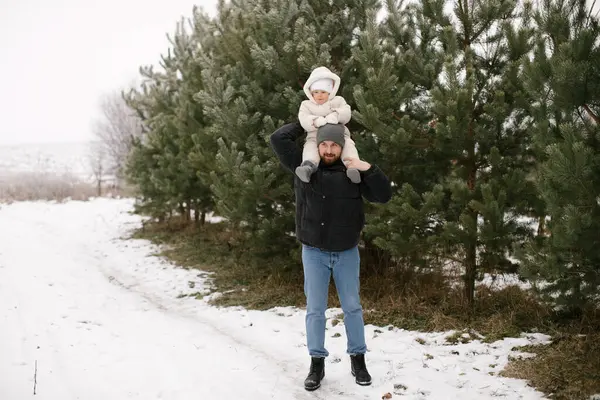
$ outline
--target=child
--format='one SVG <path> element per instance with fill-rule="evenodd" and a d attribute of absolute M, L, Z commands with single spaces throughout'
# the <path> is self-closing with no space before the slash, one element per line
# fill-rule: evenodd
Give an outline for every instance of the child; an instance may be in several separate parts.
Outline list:
<path fill-rule="evenodd" d="M 300 123 L 307 133 L 307 137 L 304 145 L 302 164 L 296 168 L 296 175 L 304 182 L 309 182 L 311 176 L 316 170 L 320 161 L 320 157 L 316 139 L 316 135 L 318 128 L 326 124 L 345 124 L 349 122 L 351 117 L 351 109 L 342 96 L 336 96 L 340 83 L 340 77 L 325 67 L 318 67 L 313 70 L 304 86 L 304 90 L 309 100 L 304 100 L 301 104 L 298 116 Z M 359 159 L 355 143 L 350 137 L 350 132 L 345 126 L 345 143 L 341 157 L 342 161 L 349 157 Z M 345 172 L 353 183 L 360 183 L 361 179 L 359 171 L 353 167 Z"/>

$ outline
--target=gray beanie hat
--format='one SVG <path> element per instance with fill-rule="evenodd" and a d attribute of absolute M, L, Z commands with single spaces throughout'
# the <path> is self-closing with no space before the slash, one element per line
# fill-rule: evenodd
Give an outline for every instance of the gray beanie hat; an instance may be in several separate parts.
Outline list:
<path fill-rule="evenodd" d="M 324 141 L 332 141 L 343 147 L 345 143 L 345 129 L 343 124 L 330 124 L 328 123 L 318 128 L 317 135 L 317 145 Z"/>

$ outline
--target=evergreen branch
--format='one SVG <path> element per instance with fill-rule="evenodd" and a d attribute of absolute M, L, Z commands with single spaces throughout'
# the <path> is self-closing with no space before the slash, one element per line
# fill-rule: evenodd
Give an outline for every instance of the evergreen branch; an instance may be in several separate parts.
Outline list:
<path fill-rule="evenodd" d="M 579 108 L 578 109 L 577 107 L 576 112 L 581 121 L 584 122 L 583 126 L 587 129 L 587 132 L 591 134 L 592 132 L 589 127 L 588 124 L 585 123 L 586 122 L 586 118 L 585 117 Z"/>
<path fill-rule="evenodd" d="M 473 95 L 473 99 L 475 99 L 475 106 L 473 110 L 473 119 L 475 120 L 479 117 L 484 113 L 484 105 L 483 103 L 478 101 L 481 94 L 485 88 L 485 84 L 484 82 L 477 90 L 474 96 Z"/>
<path fill-rule="evenodd" d="M 432 142 L 429 140 L 425 139 L 425 141 L 421 144 L 416 144 L 418 143 L 412 144 L 408 144 L 408 146 L 415 148 L 423 149 L 427 148 L 432 147 Z"/>
<path fill-rule="evenodd" d="M 595 8 L 596 2 L 598 0 L 593 0 L 593 1 L 590 7 L 589 8 L 589 12 L 587 18 L 588 21 L 592 19 L 592 12 Z M 593 17 L 597 17 L 600 12 L 600 10 L 598 11 L 597 11 L 595 16 Z"/>
<path fill-rule="evenodd" d="M 493 20 L 489 19 L 485 21 L 479 30 L 475 32 L 471 38 L 469 40 L 470 43 L 472 43 L 476 41 L 482 33 L 483 33 L 487 30 L 489 26 L 488 26 L 492 21 Z"/>
<path fill-rule="evenodd" d="M 263 198 L 267 199 L 271 201 L 276 202 L 276 200 L 267 194 L 265 192 L 263 195 Z"/>
<path fill-rule="evenodd" d="M 587 104 L 584 104 L 583 107 L 591 118 L 593 119 L 596 124 L 600 124 L 600 117 L 593 112 Z"/>
<path fill-rule="evenodd" d="M 450 260 L 458 263 L 462 265 L 464 264 L 464 260 L 459 259 L 453 256 L 447 255 L 444 257 Z"/>

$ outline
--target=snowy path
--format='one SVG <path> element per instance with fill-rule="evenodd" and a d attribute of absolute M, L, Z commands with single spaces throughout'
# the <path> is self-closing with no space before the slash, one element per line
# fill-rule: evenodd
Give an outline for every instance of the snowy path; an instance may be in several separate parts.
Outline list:
<path fill-rule="evenodd" d="M 2 245 L 0 256 L 0 349 L 0 398 L 8 400 L 28 398 L 33 392 L 33 376 L 37 359 L 37 399 L 148 399 L 225 398 L 240 390 L 245 398 L 285 398 L 293 388 L 288 385 L 275 386 L 274 376 L 280 375 L 281 367 L 216 330 L 209 324 L 190 320 L 161 308 L 147 299 L 112 283 L 103 272 L 102 260 L 93 252 L 94 240 L 86 234 L 83 220 L 66 218 L 61 224 L 44 223 L 44 215 L 19 214 L 0 219 L 2 226 L 11 225 L 11 229 L 3 229 L 0 238 Z"/>
<path fill-rule="evenodd" d="M 203 301 L 177 295 L 204 291 L 207 284 L 203 273 L 175 268 L 151 253 L 157 249 L 143 241 L 123 241 L 119 237 L 139 223 L 138 217 L 127 214 L 131 204 L 124 200 L 97 200 L 89 203 L 74 202 L 65 204 L 19 203 L 0 208 L 0 400 L 18 400 L 34 398 L 55 400 L 156 399 L 174 400 L 193 399 L 381 399 L 382 393 L 393 392 L 395 397 L 414 399 L 493 398 L 497 396 L 513 399 L 542 399 L 541 395 L 527 386 L 525 382 L 492 376 L 505 361 L 512 346 L 541 340 L 525 338 L 506 340 L 493 346 L 476 342 L 454 346 L 442 345 L 445 334 L 421 334 L 396 329 L 389 331 L 366 327 L 370 350 L 368 361 L 375 383 L 370 387 L 359 387 L 353 383 L 344 349 L 343 324 L 328 327 L 328 346 L 332 354 L 326 366 L 326 377 L 322 388 L 313 394 L 303 391 L 302 384 L 307 368 L 302 311 L 289 308 L 260 312 L 233 308 L 222 310 L 209 306 Z M 37 365 L 36 388 L 37 396 L 33 396 L 36 361 Z M 418 336 L 426 341 L 424 345 L 414 341 Z M 340 332 L 341 338 L 331 337 Z M 340 310 L 329 310 L 334 315 Z"/>

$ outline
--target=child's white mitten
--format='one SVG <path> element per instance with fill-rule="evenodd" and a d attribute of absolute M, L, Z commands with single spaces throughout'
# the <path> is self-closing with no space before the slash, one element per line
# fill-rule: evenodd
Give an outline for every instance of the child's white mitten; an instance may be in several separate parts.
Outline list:
<path fill-rule="evenodd" d="M 323 117 L 317 117 L 316 119 L 315 117 L 314 123 L 313 121 L 314 126 L 318 128 L 327 124 L 327 122 L 325 118 Z"/>
<path fill-rule="evenodd" d="M 330 124 L 338 124 L 338 118 L 337 113 L 334 112 L 329 114 L 325 117 L 326 122 Z"/>

